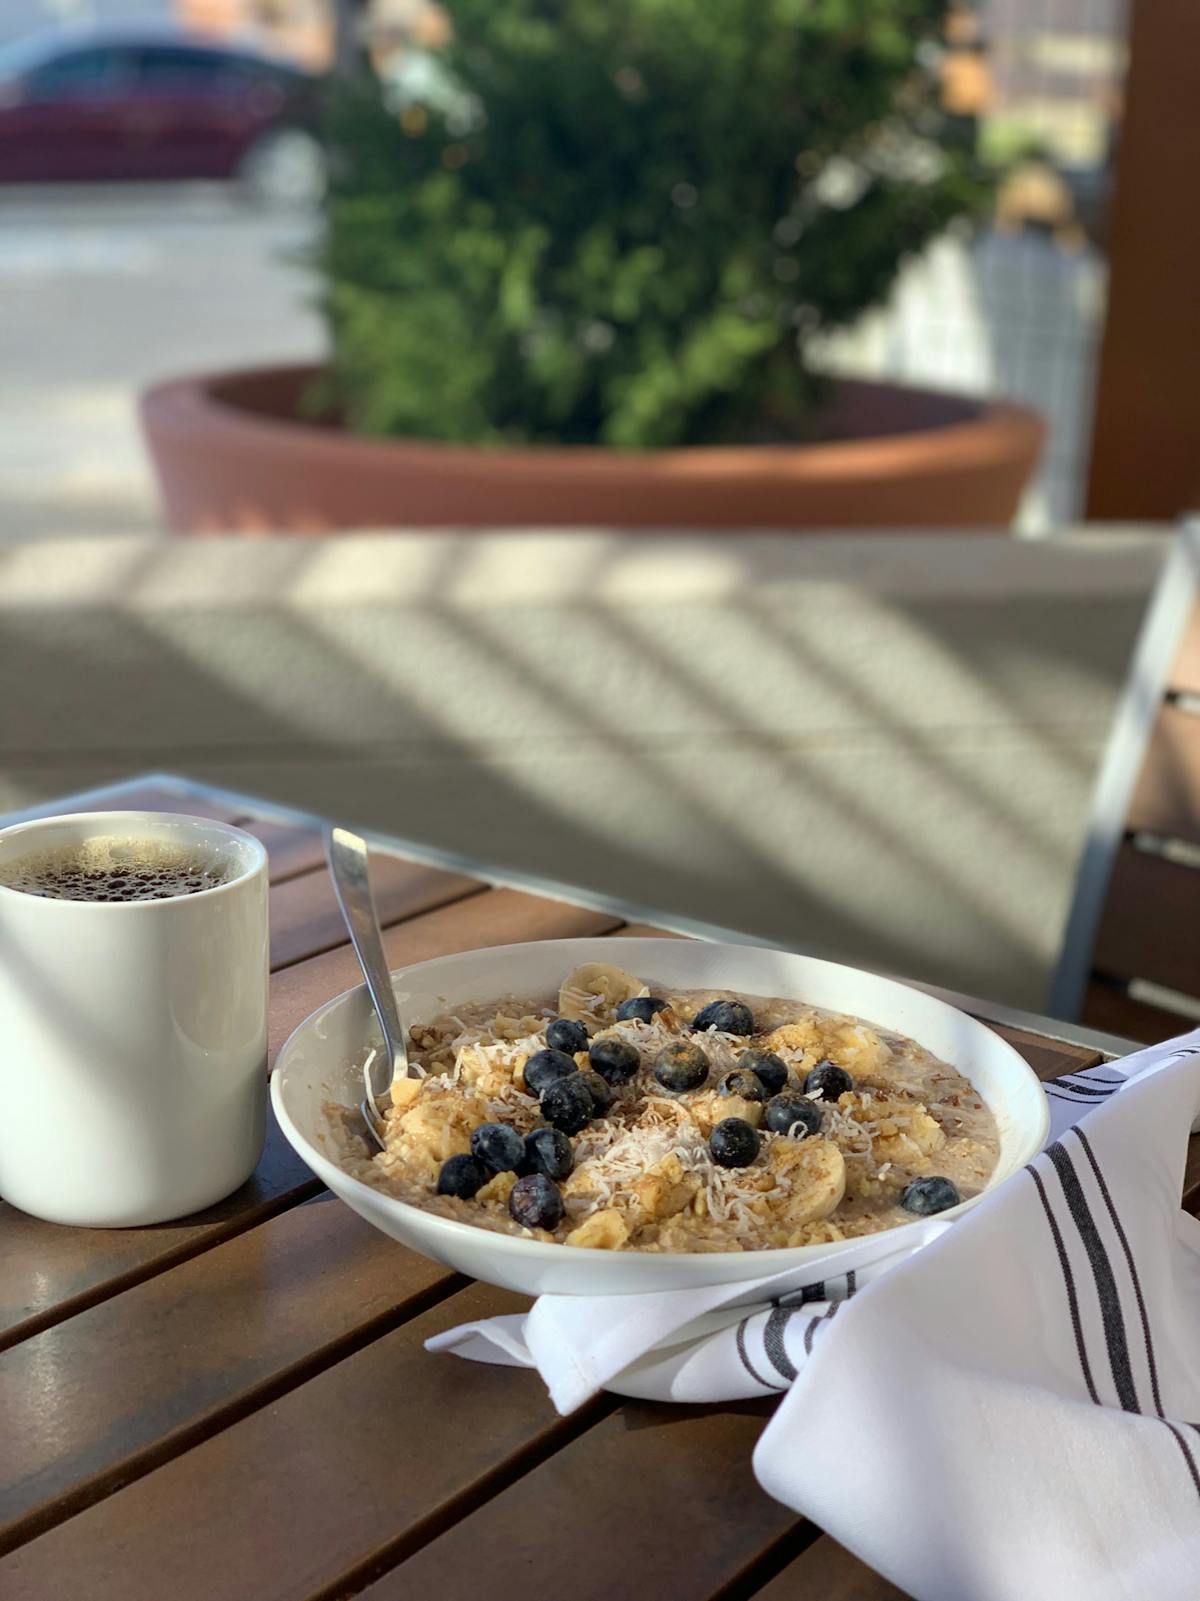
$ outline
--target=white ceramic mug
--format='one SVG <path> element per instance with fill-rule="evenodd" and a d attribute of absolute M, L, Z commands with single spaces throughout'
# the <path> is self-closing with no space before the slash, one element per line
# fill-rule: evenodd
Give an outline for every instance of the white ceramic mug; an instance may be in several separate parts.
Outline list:
<path fill-rule="evenodd" d="M 53 1223 L 106 1227 L 158 1223 L 195 1211 L 224 1197 L 251 1176 L 261 1153 L 265 1133 L 268 943 L 266 851 L 253 836 L 224 824 L 172 814 L 127 812 L 79 814 L 24 823 L 0 832 L 0 1198 Z M 5 886 L 4 868 L 21 859 L 104 838 L 172 844 L 214 858 L 228 877 L 208 889 L 166 898 L 107 902 L 53 898 Z"/>

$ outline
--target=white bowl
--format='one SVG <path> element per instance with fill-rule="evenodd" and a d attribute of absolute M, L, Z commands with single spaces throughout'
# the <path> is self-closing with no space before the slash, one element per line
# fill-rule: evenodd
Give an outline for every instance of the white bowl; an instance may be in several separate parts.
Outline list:
<path fill-rule="evenodd" d="M 400 1012 L 407 1025 L 425 1021 L 454 1005 L 514 995 L 552 995 L 572 968 L 586 961 L 611 961 L 666 987 L 731 989 L 750 995 L 789 997 L 856 1016 L 915 1039 L 967 1077 L 993 1111 L 999 1128 L 1000 1152 L 990 1189 L 1027 1163 L 1042 1148 L 1049 1125 L 1048 1101 L 1038 1079 L 1017 1051 L 989 1028 L 946 1004 L 898 982 L 829 962 L 767 949 L 684 940 L 608 937 L 536 942 L 479 950 L 427 961 L 392 974 Z M 361 1098 L 360 1065 L 369 1040 L 378 1038 L 366 989 L 360 986 L 325 1004 L 294 1031 L 279 1055 L 271 1080 L 272 1103 L 285 1136 L 313 1171 L 357 1213 L 401 1243 L 474 1278 L 528 1294 L 619 1294 L 736 1282 L 817 1261 L 841 1247 L 827 1244 L 747 1252 L 645 1254 L 570 1247 L 501 1234 L 422 1211 L 346 1174 L 337 1164 L 324 1104 L 356 1105 Z M 954 1217 L 975 1204 L 976 1196 L 943 1215 Z"/>

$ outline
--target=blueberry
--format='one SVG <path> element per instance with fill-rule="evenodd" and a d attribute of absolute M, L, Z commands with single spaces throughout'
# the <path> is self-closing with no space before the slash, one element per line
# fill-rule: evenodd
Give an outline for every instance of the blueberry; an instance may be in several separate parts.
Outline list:
<path fill-rule="evenodd" d="M 547 1046 L 556 1050 L 573 1056 L 577 1052 L 586 1051 L 588 1047 L 588 1036 L 585 1028 L 579 1022 L 567 1019 L 557 1018 L 550 1022 L 546 1030 Z"/>
<path fill-rule="evenodd" d="M 722 1095 L 736 1095 L 747 1101 L 760 1102 L 766 1100 L 766 1090 L 761 1080 L 756 1073 L 745 1069 L 738 1068 L 731 1071 L 720 1081 L 719 1090 Z"/>
<path fill-rule="evenodd" d="M 540 1173 L 554 1180 L 561 1181 L 569 1175 L 573 1167 L 574 1155 L 570 1142 L 564 1134 L 552 1127 L 537 1127 L 525 1137 L 522 1170 L 524 1174 Z"/>
<path fill-rule="evenodd" d="M 593 1041 L 589 1049 L 589 1060 L 593 1069 L 609 1083 L 614 1085 L 626 1083 L 635 1076 L 640 1064 L 639 1054 L 631 1044 L 616 1037 L 603 1037 Z"/>
<path fill-rule="evenodd" d="M 570 1135 L 579 1132 L 595 1116 L 595 1105 L 587 1086 L 579 1073 L 550 1082 L 540 1096 L 541 1112 L 548 1122 L 565 1134 Z"/>
<path fill-rule="evenodd" d="M 736 1168 L 748 1166 L 754 1161 L 759 1149 L 759 1136 L 754 1127 L 744 1120 L 736 1117 L 729 1117 L 717 1123 L 710 1136 L 709 1147 L 714 1161 L 723 1167 Z"/>
<path fill-rule="evenodd" d="M 822 1125 L 822 1111 L 818 1103 L 794 1092 L 777 1095 L 767 1102 L 764 1114 L 765 1125 L 770 1131 L 781 1134 L 789 1134 L 799 1139 L 818 1132 Z"/>
<path fill-rule="evenodd" d="M 649 1023 L 657 1012 L 662 1010 L 667 1006 L 665 1000 L 654 997 L 632 997 L 618 1004 L 616 1012 L 617 1021 L 636 1020 Z"/>
<path fill-rule="evenodd" d="M 706 1005 L 698 1012 L 690 1025 L 694 1031 L 714 1030 L 737 1035 L 748 1036 L 756 1032 L 753 1014 L 743 1002 L 719 1000 Z"/>
<path fill-rule="evenodd" d="M 577 1075 L 580 1081 L 585 1084 L 593 1100 L 596 1116 L 604 1116 L 610 1108 L 614 1099 L 613 1090 L 600 1074 L 586 1068 Z"/>
<path fill-rule="evenodd" d="M 518 1171 L 524 1155 L 524 1141 L 519 1133 L 509 1126 L 494 1121 L 477 1125 L 471 1136 L 471 1155 L 493 1172 Z"/>
<path fill-rule="evenodd" d="M 841 1094 L 853 1091 L 854 1081 L 846 1071 L 829 1060 L 825 1059 L 817 1063 L 810 1071 L 805 1078 L 803 1087 L 806 1094 L 812 1095 L 819 1092 L 827 1103 L 836 1103 Z"/>
<path fill-rule="evenodd" d="M 933 1176 L 913 1180 L 900 1195 L 900 1205 L 906 1210 L 918 1216 L 928 1216 L 939 1213 L 959 1204 L 961 1197 L 955 1185 L 945 1177 Z"/>
<path fill-rule="evenodd" d="M 531 1055 L 524 1064 L 524 1074 L 526 1089 L 531 1095 L 539 1097 L 549 1084 L 576 1071 L 576 1064 L 572 1057 L 557 1049 L 543 1049 Z"/>
<path fill-rule="evenodd" d="M 486 1167 L 474 1155 L 456 1154 L 448 1158 L 443 1164 L 439 1172 L 437 1184 L 437 1193 L 470 1199 L 486 1184 L 491 1176 Z"/>
<path fill-rule="evenodd" d="M 658 1083 L 668 1090 L 679 1092 L 697 1089 L 707 1081 L 709 1073 L 709 1060 L 699 1046 L 687 1041 L 675 1041 L 665 1047 L 656 1057 L 653 1070 L 654 1076 Z"/>
<path fill-rule="evenodd" d="M 742 1053 L 738 1058 L 738 1067 L 753 1072 L 761 1081 L 768 1095 L 776 1095 L 785 1088 L 788 1082 L 788 1068 L 782 1059 L 774 1053 L 751 1050 Z"/>
<path fill-rule="evenodd" d="M 535 1173 L 518 1179 L 511 1190 L 509 1198 L 509 1211 L 514 1221 L 527 1228 L 553 1230 L 561 1220 L 564 1212 L 562 1197 L 555 1183 L 543 1173 Z"/>

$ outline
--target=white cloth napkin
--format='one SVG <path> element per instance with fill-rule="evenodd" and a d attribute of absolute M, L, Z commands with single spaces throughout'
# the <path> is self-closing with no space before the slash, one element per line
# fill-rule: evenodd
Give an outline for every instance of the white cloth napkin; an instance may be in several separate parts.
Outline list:
<path fill-rule="evenodd" d="M 695 1402 L 784 1394 L 754 1453 L 754 1471 L 765 1490 L 810 1518 L 918 1601 L 1195 1601 L 1200 1594 L 1200 1223 L 1179 1209 L 1189 1134 L 1200 1122 L 1199 1030 L 1125 1059 L 1050 1082 L 1051 1142 L 1040 1156 L 953 1225 L 935 1219 L 851 1243 L 813 1272 L 775 1274 L 749 1284 L 630 1297 L 541 1297 L 526 1314 L 463 1325 L 427 1341 L 429 1350 L 538 1369 L 561 1413 L 603 1388 L 628 1396 Z"/>

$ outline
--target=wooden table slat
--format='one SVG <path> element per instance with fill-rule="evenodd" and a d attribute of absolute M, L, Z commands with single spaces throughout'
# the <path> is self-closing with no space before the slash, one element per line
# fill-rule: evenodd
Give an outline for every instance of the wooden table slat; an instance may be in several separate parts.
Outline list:
<path fill-rule="evenodd" d="M 7 1601 L 43 1601 L 83 1591 L 94 1601 L 244 1601 L 323 1601 L 352 1592 L 368 1601 L 526 1597 L 554 1576 L 561 1551 L 588 1555 L 569 1567 L 572 1601 L 666 1593 L 687 1601 L 755 1595 L 773 1601 L 904 1601 L 899 1592 L 757 1488 L 748 1463 L 769 1406 L 682 1408 L 599 1399 L 570 1419 L 557 1419 L 536 1376 L 425 1353 L 422 1340 L 435 1329 L 528 1304 L 514 1295 L 464 1281 L 398 1246 L 329 1198 L 275 1131 L 255 1182 L 203 1216 L 153 1230 L 63 1230 L 0 1209 L 0 1391 L 0 1592 Z M 249 828 L 269 847 L 272 888 L 271 1055 L 305 1015 L 360 979 L 325 870 L 320 829 L 257 819 L 215 797 L 141 781 L 103 804 L 213 815 Z M 392 967 L 489 945 L 610 933 L 672 938 L 667 931 L 382 854 L 373 860 L 373 881 Z M 1044 1079 L 1093 1065 L 1100 1053 L 993 1023 Z M 1193 1141 L 1185 1186 L 1189 1204 L 1200 1204 L 1200 1139 Z"/>
<path fill-rule="evenodd" d="M 619 918 L 508 889 L 491 889 L 408 920 L 384 932 L 384 949 L 392 969 L 455 952 L 538 939 L 579 937 L 603 934 L 619 926 Z M 296 1025 L 321 1004 L 362 979 L 356 957 L 348 944 L 282 970 L 272 983 L 271 1060 Z"/>
<path fill-rule="evenodd" d="M 223 1418 L 252 1408 L 337 1357 L 350 1341 L 383 1331 L 436 1295 L 464 1282 L 443 1267 L 405 1250 L 332 1198 L 295 1208 L 23 1342 L 6 1353 L 0 1374 L 0 1551 L 93 1499 L 116 1479 L 124 1482 L 219 1426 Z"/>
<path fill-rule="evenodd" d="M 273 884 L 282 883 L 301 874 L 323 868 L 325 861 L 323 838 L 319 829 L 255 819 L 251 817 L 238 816 L 237 825 L 257 838 L 267 847 L 270 865 L 270 879 Z"/>
<path fill-rule="evenodd" d="M 229 1197 L 202 1212 L 171 1223 L 139 1228 L 100 1230 L 71 1228 L 47 1223 L 0 1202 L 0 1350 L 52 1323 L 204 1250 L 317 1193 L 324 1188 L 284 1138 L 270 1112 L 265 1152 L 253 1177 Z"/>
<path fill-rule="evenodd" d="M 782 1570 L 776 1578 L 755 1594 L 754 1601 L 911 1601 L 907 1595 L 862 1562 L 829 1536 L 822 1536 Z"/>
<path fill-rule="evenodd" d="M 1040 1079 L 1047 1079 L 1070 1073 L 1076 1073 L 1101 1062 L 1103 1058 L 1100 1052 L 1060 1041 L 1051 1040 L 1024 1030 L 1003 1025 L 989 1024 L 993 1031 L 1012 1044 L 1033 1068 Z"/>
<path fill-rule="evenodd" d="M 273 971 L 347 943 L 347 933 L 329 873 L 323 868 L 288 879 L 271 889 L 271 964 Z M 371 858 L 371 885 L 380 922 L 385 927 L 484 890 L 486 886 L 479 880 L 381 854 Z"/>
<path fill-rule="evenodd" d="M 563 1589 L 575 1601 L 661 1596 L 693 1601 L 724 1593 L 735 1583 L 741 1587 L 782 1541 L 804 1539 L 808 1531 L 794 1513 L 762 1492 L 750 1473 L 750 1456 L 770 1411 L 756 1403 L 712 1408 L 626 1403 L 623 1408 L 360 1593 L 360 1601 L 407 1601 L 436 1596 L 439 1601 L 478 1601 L 483 1573 L 488 1601 L 529 1601 L 532 1575 L 543 1575 L 559 1553 L 572 1553 Z"/>
<path fill-rule="evenodd" d="M 536 1375 L 425 1352 L 423 1339 L 460 1321 L 518 1310 L 522 1298 L 475 1284 L 369 1345 L 0 1561 L 0 1592 L 7 1601 L 40 1601 L 78 1593 L 93 1601 L 200 1601 L 307 1601 L 356 1572 L 414 1549 L 478 1502 L 610 1412 L 614 1403 L 603 1398 L 569 1419 L 558 1419 Z M 197 1531 L 208 1531 L 202 1553 L 197 1550 Z M 525 1515 L 544 1530 L 541 1513 Z M 485 1567 L 491 1554 L 476 1553 Z"/>

